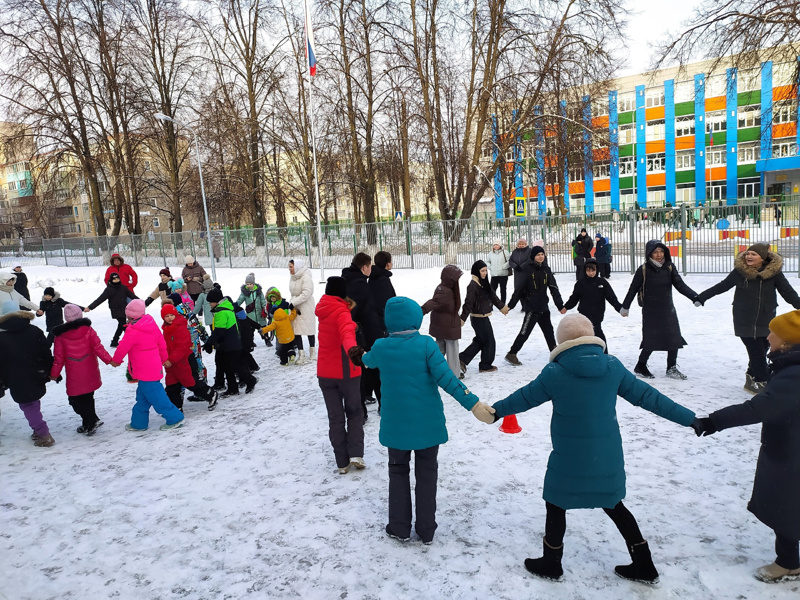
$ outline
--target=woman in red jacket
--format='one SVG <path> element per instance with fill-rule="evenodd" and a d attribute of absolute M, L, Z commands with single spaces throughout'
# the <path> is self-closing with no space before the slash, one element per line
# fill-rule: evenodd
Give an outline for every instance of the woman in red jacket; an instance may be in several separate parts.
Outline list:
<path fill-rule="evenodd" d="M 129 265 L 125 264 L 124 260 L 119 254 L 115 253 L 111 257 L 110 265 L 107 269 L 104 280 L 105 284 L 108 285 L 111 276 L 114 272 L 118 274 L 123 285 L 129 289 L 133 293 L 134 289 L 138 282 L 138 276 L 134 269 Z"/>
<path fill-rule="evenodd" d="M 364 351 L 357 346 L 355 333 L 356 325 L 351 316 L 353 302 L 346 297 L 347 283 L 343 277 L 329 277 L 324 294 L 315 308 L 315 313 L 318 319 L 318 353 L 317 372 L 319 383 L 327 409 L 329 424 L 329 438 L 332 444 L 339 474 L 346 474 L 351 466 L 357 469 L 364 469 L 363 453 L 364 449 L 363 412 L 361 403 L 360 384 L 361 370 L 352 360 L 359 362 Z"/>
<path fill-rule="evenodd" d="M 162 328 L 165 342 L 167 347 L 168 359 L 164 364 L 166 372 L 165 390 L 170 400 L 179 410 L 183 411 L 183 398 L 182 387 L 189 389 L 197 398 L 208 402 L 208 410 L 212 411 L 216 407 L 218 399 L 218 392 L 209 387 L 193 366 L 197 364 L 195 360 L 190 360 L 193 354 L 193 345 L 186 318 L 178 312 L 173 304 L 164 304 L 161 309 L 161 315 L 164 321 Z"/>
<path fill-rule="evenodd" d="M 81 308 L 73 304 L 67 304 L 63 310 L 66 323 L 56 326 L 52 331 L 54 338 L 54 361 L 50 373 L 50 379 L 57 380 L 60 376 L 63 367 L 66 371 L 66 389 L 69 403 L 73 409 L 82 419 L 82 424 L 76 431 L 91 437 L 103 423 L 96 414 L 94 392 L 102 386 L 98 358 L 106 364 L 111 364 L 111 357 L 102 344 L 96 332 L 91 325 L 91 320 L 82 317 L 83 312 Z"/>

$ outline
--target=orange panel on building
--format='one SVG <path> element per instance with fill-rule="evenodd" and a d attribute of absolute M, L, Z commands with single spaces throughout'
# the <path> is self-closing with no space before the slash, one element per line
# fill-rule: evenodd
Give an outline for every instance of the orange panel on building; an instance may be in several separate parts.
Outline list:
<path fill-rule="evenodd" d="M 694 140 L 694 136 L 683 136 L 681 137 L 677 137 L 675 143 L 676 150 L 682 150 L 693 149 L 695 145 Z"/>
<path fill-rule="evenodd" d="M 601 192 L 610 191 L 610 179 L 600 179 L 594 181 L 594 192 Z"/>
<path fill-rule="evenodd" d="M 548 184 L 545 189 L 546 195 L 546 196 L 550 197 L 558 195 L 560 192 L 560 186 L 557 184 Z"/>
<path fill-rule="evenodd" d="M 585 192 L 585 182 L 582 181 L 578 182 L 569 182 L 569 194 L 581 194 Z"/>
<path fill-rule="evenodd" d="M 545 164 L 545 167 L 549 168 L 557 166 L 557 157 L 553 156 L 546 156 L 544 160 Z"/>
<path fill-rule="evenodd" d="M 604 147 L 602 148 L 598 148 L 593 150 L 593 160 L 597 161 L 606 160 L 610 160 L 610 151 L 608 147 Z"/>
<path fill-rule="evenodd" d="M 646 154 L 659 153 L 665 153 L 665 140 L 661 140 L 657 141 L 646 142 Z"/>
<path fill-rule="evenodd" d="M 665 119 L 665 108 L 666 107 L 662 106 L 650 108 L 645 110 L 645 120 Z"/>
<path fill-rule="evenodd" d="M 722 181 L 726 180 L 726 167 L 714 167 L 716 168 L 706 169 L 706 172 L 710 181 Z"/>
<path fill-rule="evenodd" d="M 773 126 L 773 139 L 781 138 L 786 137 L 795 137 L 797 134 L 797 124 L 793 122 L 786 123 L 778 124 Z"/>
<path fill-rule="evenodd" d="M 609 125 L 609 115 L 597 117 L 592 118 L 591 123 L 593 128 L 607 128 Z"/>
<path fill-rule="evenodd" d="M 797 97 L 797 90 L 795 86 L 791 85 L 786 85 L 784 86 L 777 86 L 773 88 L 773 101 L 789 100 Z"/>
<path fill-rule="evenodd" d="M 646 182 L 647 187 L 661 186 L 665 186 L 665 173 L 657 173 L 655 174 L 647 175 Z"/>
<path fill-rule="evenodd" d="M 705 102 L 705 108 L 706 112 L 712 111 L 723 110 L 726 108 L 726 96 L 717 96 L 719 97 L 707 98 Z"/>

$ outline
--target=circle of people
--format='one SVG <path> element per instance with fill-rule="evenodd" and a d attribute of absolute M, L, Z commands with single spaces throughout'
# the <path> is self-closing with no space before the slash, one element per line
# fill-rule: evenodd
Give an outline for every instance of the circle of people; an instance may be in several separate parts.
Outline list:
<path fill-rule="evenodd" d="M 769 583 L 800 578 L 800 401 L 795 390 L 800 381 L 800 310 L 777 316 L 777 293 L 797 310 L 800 299 L 782 272 L 783 259 L 766 244 L 754 244 L 737 256 L 727 278 L 698 295 L 682 280 L 664 243 L 652 239 L 621 304 L 610 285 L 610 244 L 598 232 L 596 249 L 584 228 L 573 242 L 577 283 L 564 303 L 542 242 L 519 240 L 510 256 L 500 242 L 493 244 L 487 261 L 473 263 L 463 303 L 459 286 L 462 270 L 447 264 L 431 299 L 421 306 L 409 298 L 396 296 L 391 280 L 392 258 L 388 252 L 358 253 L 341 275 L 328 278 L 324 294 L 315 305 L 311 272 L 301 259 L 290 260 L 289 301 L 273 286 L 265 292 L 249 273 L 236 301 L 224 294 L 190 255 L 179 280 L 162 268 L 158 286 L 144 301 L 135 297 L 136 274 L 118 254 L 112 256 L 103 293 L 85 308 L 67 302 L 50 287 L 37 307 L 30 300 L 21 266 L 0 274 L 0 389 L 8 389 L 28 420 L 36 447 L 55 443 L 40 412 L 47 380 L 60 381 L 64 369 L 69 403 L 83 421 L 76 432 L 92 436 L 103 423 L 96 414 L 93 395 L 101 385 L 98 359 L 117 368 L 128 357 L 127 379 L 138 384 L 128 430 L 146 431 L 151 407 L 165 419 L 162 431 L 183 425 L 184 388 L 213 410 L 221 397 L 254 391 L 258 366 L 252 356 L 256 331 L 270 347 L 272 334 L 281 366 L 300 365 L 316 360 L 318 381 L 328 414 L 329 435 L 338 474 L 364 469 L 364 428 L 368 404 L 377 403 L 380 420 L 379 442 L 388 449 L 389 489 L 387 535 L 403 544 L 411 541 L 412 528 L 423 545 L 434 542 L 439 448 L 448 439 L 439 387 L 488 425 L 551 401 L 554 406 L 551 427 L 552 447 L 542 490 L 547 512 L 541 557 L 524 559 L 525 570 L 536 576 L 560 582 L 567 509 L 602 508 L 622 534 L 632 561 L 613 570 L 621 578 L 647 584 L 657 583 L 659 575 L 637 521 L 623 503 L 626 487 L 622 442 L 615 408 L 618 397 L 705 437 L 732 427 L 762 423 L 762 443 L 749 510 L 775 533 L 776 560 L 756 570 L 755 577 Z M 685 345 L 673 301 L 673 288 L 697 306 L 734 287 L 733 328 L 749 355 L 744 388 L 753 398 L 700 417 L 650 386 L 648 360 L 653 352 L 667 352 L 666 377 L 687 379 L 677 368 L 677 351 Z M 504 315 L 521 303 L 524 320 L 505 360 L 515 367 L 522 364 L 517 355 L 538 323 L 550 352 L 550 361 L 534 380 L 490 407 L 463 383 L 469 365 L 479 353 L 478 373 L 495 372 L 496 345 L 490 319 L 495 307 Z M 606 302 L 625 318 L 635 298 L 642 311 L 641 353 L 632 374 L 608 350 L 602 327 Z M 105 301 L 118 325 L 109 355 L 84 315 Z M 562 317 L 555 332 L 550 319 L 548 293 L 561 314 L 577 306 L 578 313 Z M 208 384 L 202 351 L 215 354 L 215 382 Z M 474 334 L 471 344 L 459 352 L 459 339 L 468 317 Z M 156 299 L 161 299 L 162 327 L 144 310 Z M 415 458 L 415 508 L 412 512 L 410 461 Z M 48 338 L 31 320 L 45 314 Z M 419 331 L 428 312 L 431 316 L 428 337 Z M 507 281 L 513 276 L 515 290 L 506 304 Z M 309 357 L 305 355 L 302 336 L 309 338 Z"/>

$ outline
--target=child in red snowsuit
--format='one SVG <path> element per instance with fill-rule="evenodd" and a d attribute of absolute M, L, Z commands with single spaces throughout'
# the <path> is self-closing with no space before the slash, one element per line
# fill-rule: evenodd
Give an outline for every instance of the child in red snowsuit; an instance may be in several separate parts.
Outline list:
<path fill-rule="evenodd" d="M 191 390 L 198 399 L 208 402 L 208 411 L 214 410 L 217 404 L 218 393 L 208 386 L 192 367 L 196 363 L 192 359 L 192 342 L 186 318 L 178 312 L 172 304 L 165 304 L 161 310 L 161 315 L 164 320 L 162 328 L 168 354 L 168 359 L 164 364 L 166 371 L 166 393 L 172 403 L 182 411 L 183 403 L 182 387 Z"/>

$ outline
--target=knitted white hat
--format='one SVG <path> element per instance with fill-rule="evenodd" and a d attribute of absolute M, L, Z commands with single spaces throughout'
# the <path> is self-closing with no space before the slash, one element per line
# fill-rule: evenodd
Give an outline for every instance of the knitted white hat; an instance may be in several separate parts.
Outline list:
<path fill-rule="evenodd" d="M 589 336 L 594 336 L 594 329 L 590 320 L 586 317 L 578 313 L 573 313 L 562 318 L 557 328 L 556 338 L 559 345 L 565 342 L 582 337 Z"/>

